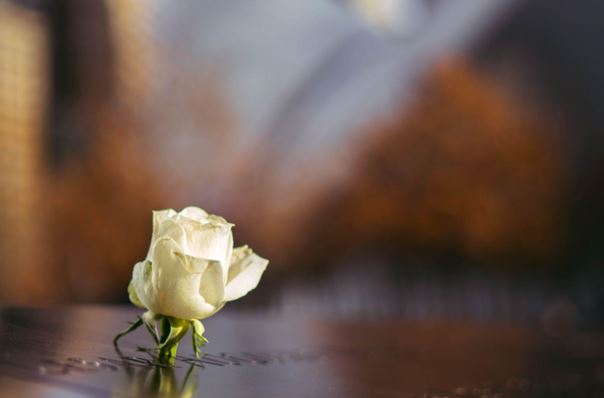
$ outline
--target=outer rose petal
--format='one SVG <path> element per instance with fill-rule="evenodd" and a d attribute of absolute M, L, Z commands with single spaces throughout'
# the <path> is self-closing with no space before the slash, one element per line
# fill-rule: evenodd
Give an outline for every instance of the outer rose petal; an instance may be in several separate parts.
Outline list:
<path fill-rule="evenodd" d="M 128 292 L 130 301 L 136 306 L 140 308 L 146 308 L 144 304 L 141 302 L 135 289 L 132 281 L 131 281 L 128 286 Z"/>
<path fill-rule="evenodd" d="M 170 238 L 160 238 L 155 244 L 153 252 L 153 262 L 157 271 L 157 281 L 156 285 L 157 299 L 149 309 L 156 313 L 186 320 L 203 318 L 213 313 L 216 307 L 206 301 L 199 291 L 201 283 L 202 273 L 191 273 L 187 264 L 187 257 L 181 252 L 178 244 Z M 211 262 L 207 262 L 208 267 Z"/>
<path fill-rule="evenodd" d="M 151 261 L 146 260 L 138 263 L 134 266 L 132 279 L 130 285 L 135 293 L 139 301 L 145 308 L 150 309 L 153 304 L 156 300 L 156 292 L 153 274 L 154 273 Z"/>
<path fill-rule="evenodd" d="M 225 290 L 225 301 L 230 301 L 235 300 L 243 296 L 256 287 L 260 279 L 268 264 L 269 261 L 257 255 L 247 246 L 243 246 L 234 249 Z"/>

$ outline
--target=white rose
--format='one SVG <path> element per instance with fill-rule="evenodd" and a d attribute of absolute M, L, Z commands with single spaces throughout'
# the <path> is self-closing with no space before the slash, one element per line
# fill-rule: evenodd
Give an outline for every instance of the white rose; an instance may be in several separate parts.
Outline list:
<path fill-rule="evenodd" d="M 132 303 L 153 313 L 185 320 L 204 319 L 214 314 L 227 302 L 240 298 L 256 287 L 269 261 L 258 256 L 249 247 L 244 246 L 233 249 L 232 225 L 219 216 L 211 215 L 196 207 L 187 207 L 178 213 L 172 209 L 153 212 L 153 233 L 148 254 L 145 260 L 136 264 L 128 290 Z"/>

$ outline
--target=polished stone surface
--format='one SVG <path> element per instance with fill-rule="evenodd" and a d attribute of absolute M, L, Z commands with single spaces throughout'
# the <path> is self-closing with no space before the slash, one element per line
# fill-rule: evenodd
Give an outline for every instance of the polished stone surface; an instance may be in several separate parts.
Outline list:
<path fill-rule="evenodd" d="M 541 397 L 604 397 L 604 340 L 600 335 L 566 331 L 565 337 L 552 337 L 533 330 L 502 324 L 483 324 L 386 321 L 362 323 L 277 319 L 255 315 L 221 313 L 205 322 L 209 343 L 202 358 L 194 359 L 188 339 L 183 340 L 174 368 L 156 364 L 152 355 L 136 349 L 140 346 L 152 346 L 152 341 L 143 329 L 124 337 L 117 351 L 111 343 L 112 337 L 140 312 L 132 308 L 87 306 L 50 309 L 4 309 L 0 316 L 0 396 L 152 396 L 257 397 Z"/>

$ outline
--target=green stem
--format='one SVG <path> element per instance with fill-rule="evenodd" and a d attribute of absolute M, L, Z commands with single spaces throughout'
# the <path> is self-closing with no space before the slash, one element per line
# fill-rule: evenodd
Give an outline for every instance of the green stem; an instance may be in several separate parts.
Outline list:
<path fill-rule="evenodd" d="M 172 342 L 174 343 L 166 345 L 159 350 L 158 357 L 158 361 L 163 364 L 173 365 L 178 349 L 179 341 Z"/>

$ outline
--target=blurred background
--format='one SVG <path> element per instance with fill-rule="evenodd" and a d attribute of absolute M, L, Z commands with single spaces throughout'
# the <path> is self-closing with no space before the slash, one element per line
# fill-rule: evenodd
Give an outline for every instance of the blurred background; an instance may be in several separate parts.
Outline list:
<path fill-rule="evenodd" d="M 244 300 L 230 305 L 231 310 L 252 309 L 290 317 L 445 319 L 527 322 L 556 334 L 579 327 L 604 325 L 604 59 L 604 5 L 600 1 L 526 0 L 220 0 L 0 0 L 0 304 L 41 305 L 60 303 L 124 303 L 133 264 L 145 256 L 151 232 L 151 209 L 197 205 L 233 221 L 236 245 L 247 243 L 272 262 L 261 286 Z"/>

